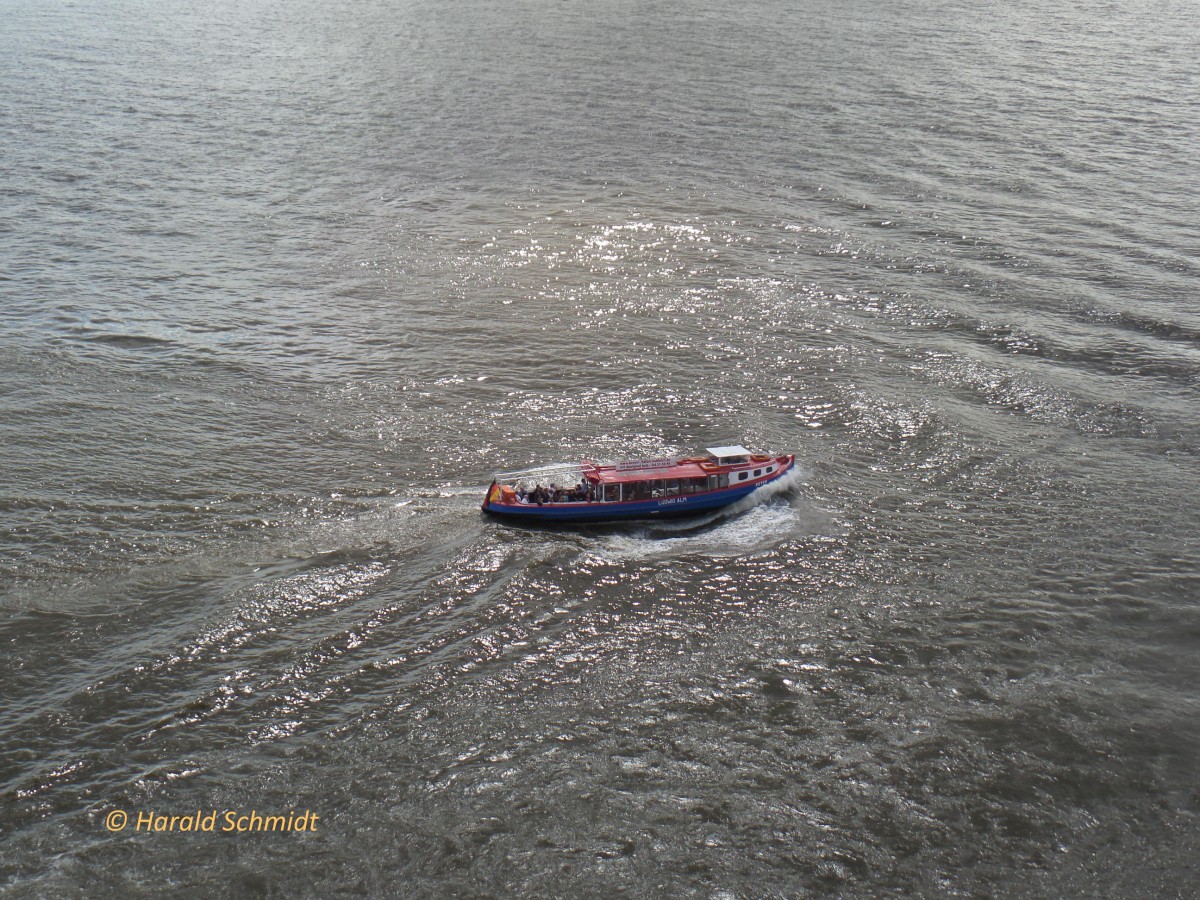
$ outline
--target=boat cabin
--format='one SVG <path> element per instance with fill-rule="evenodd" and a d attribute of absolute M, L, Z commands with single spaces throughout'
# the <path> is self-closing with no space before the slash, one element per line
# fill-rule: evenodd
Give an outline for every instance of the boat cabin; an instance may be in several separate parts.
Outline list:
<path fill-rule="evenodd" d="M 749 487 L 762 479 L 769 479 L 785 467 L 783 460 L 756 454 L 739 445 L 706 448 L 706 455 L 686 458 L 637 459 L 613 464 L 588 462 L 543 467 L 498 477 L 498 499 L 502 504 L 589 503 L 617 503 L 657 500 L 661 503 L 687 503 L 689 497 L 744 485 Z"/>
<path fill-rule="evenodd" d="M 739 445 L 706 448 L 706 454 L 718 465 L 730 465 L 748 462 L 752 454 L 749 450 Z"/>

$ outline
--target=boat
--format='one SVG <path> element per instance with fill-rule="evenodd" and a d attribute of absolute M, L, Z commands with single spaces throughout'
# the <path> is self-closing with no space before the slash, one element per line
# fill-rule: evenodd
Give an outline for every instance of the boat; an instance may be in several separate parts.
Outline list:
<path fill-rule="evenodd" d="M 536 523 L 602 522 L 687 516 L 718 510 L 785 476 L 795 465 L 795 454 L 772 456 L 754 453 L 739 445 L 706 448 L 705 455 L 682 458 L 637 459 L 611 464 L 588 462 L 558 464 L 497 475 L 489 486 L 481 507 L 483 512 L 512 521 Z"/>

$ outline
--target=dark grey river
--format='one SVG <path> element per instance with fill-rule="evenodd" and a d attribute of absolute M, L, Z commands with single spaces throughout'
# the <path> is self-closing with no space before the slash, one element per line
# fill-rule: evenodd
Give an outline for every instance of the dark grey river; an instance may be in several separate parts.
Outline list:
<path fill-rule="evenodd" d="M 356 3 L 0 0 L 0 893 L 16 897 L 245 896 L 593 897 L 1196 896 L 1200 839 L 1200 17 L 1189 2 L 719 2 L 366 0 Z M 746 508 L 705 521 L 556 531 L 517 529 L 482 518 L 477 506 L 494 471 L 563 460 L 680 454 L 731 441 L 799 457 L 797 480 Z"/>

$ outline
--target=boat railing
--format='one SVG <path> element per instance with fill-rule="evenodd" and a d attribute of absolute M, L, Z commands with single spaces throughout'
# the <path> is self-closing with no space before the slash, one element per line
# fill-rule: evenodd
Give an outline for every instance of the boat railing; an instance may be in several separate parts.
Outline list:
<path fill-rule="evenodd" d="M 497 481 L 516 480 L 531 478 L 551 478 L 555 476 L 564 476 L 570 474 L 575 476 L 576 480 L 581 477 L 584 470 L 582 465 L 577 463 L 557 463 L 520 470 L 498 473 L 494 476 Z"/>

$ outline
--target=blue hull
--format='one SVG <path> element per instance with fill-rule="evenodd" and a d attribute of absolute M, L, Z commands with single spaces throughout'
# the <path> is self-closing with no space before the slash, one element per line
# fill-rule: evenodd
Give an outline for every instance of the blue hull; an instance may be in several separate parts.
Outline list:
<path fill-rule="evenodd" d="M 666 497 L 648 500 L 620 502 L 579 502 L 511 505 L 485 501 L 481 508 L 484 512 L 513 521 L 540 523 L 552 522 L 559 523 L 608 522 L 670 518 L 700 514 L 722 508 L 736 502 L 764 485 L 777 481 L 793 469 L 794 459 L 785 467 L 767 477 L 739 486 L 695 494 Z"/>

